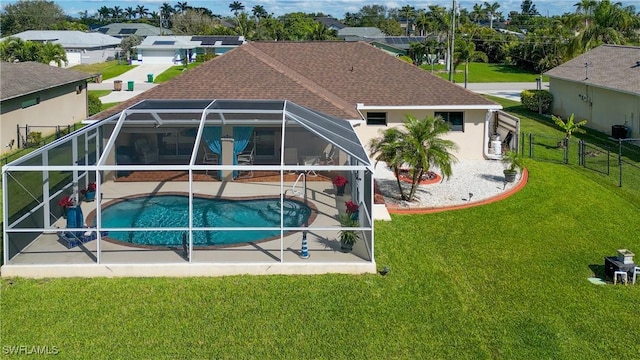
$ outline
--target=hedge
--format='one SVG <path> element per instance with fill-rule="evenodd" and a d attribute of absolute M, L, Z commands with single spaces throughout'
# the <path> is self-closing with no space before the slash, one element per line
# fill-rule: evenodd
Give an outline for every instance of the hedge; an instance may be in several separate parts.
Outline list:
<path fill-rule="evenodd" d="M 532 111 L 539 112 L 540 101 L 542 106 L 542 113 L 548 113 L 553 99 L 553 95 L 549 91 L 545 90 L 525 90 L 520 93 L 521 98 L 521 102 L 523 106 Z"/>

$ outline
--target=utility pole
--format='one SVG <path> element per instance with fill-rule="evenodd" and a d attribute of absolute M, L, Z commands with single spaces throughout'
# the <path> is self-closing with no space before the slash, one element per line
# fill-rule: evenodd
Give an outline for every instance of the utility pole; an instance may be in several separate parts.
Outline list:
<path fill-rule="evenodd" d="M 453 68 L 454 47 L 455 29 L 455 20 L 457 8 L 457 0 L 453 0 L 452 12 L 451 21 L 451 35 L 449 49 L 449 82 L 453 82 L 454 69 Z"/>

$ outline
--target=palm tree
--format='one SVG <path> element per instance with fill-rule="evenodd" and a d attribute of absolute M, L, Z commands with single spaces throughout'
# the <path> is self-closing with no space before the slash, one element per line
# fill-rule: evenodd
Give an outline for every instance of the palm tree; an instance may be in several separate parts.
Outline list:
<path fill-rule="evenodd" d="M 497 17 L 501 14 L 496 10 L 501 6 L 496 2 L 495 1 L 492 5 L 488 2 L 484 2 L 485 9 L 489 18 L 490 22 L 490 28 L 493 29 L 493 19 Z"/>
<path fill-rule="evenodd" d="M 103 6 L 97 10 L 99 16 L 99 20 L 104 21 L 108 19 L 111 13 L 111 9 L 106 6 Z"/>
<path fill-rule="evenodd" d="M 330 29 L 325 25 L 319 22 L 314 22 L 312 26 L 312 28 L 309 34 L 309 39 L 307 40 L 313 40 L 317 41 L 328 40 L 334 37 Z"/>
<path fill-rule="evenodd" d="M 483 20 L 484 16 L 482 6 L 481 4 L 475 4 L 474 3 L 472 12 L 470 13 L 470 17 L 475 23 L 479 23 L 482 18 Z"/>
<path fill-rule="evenodd" d="M 55 44 L 51 42 L 47 42 L 42 44 L 39 50 L 38 49 L 39 62 L 46 64 L 50 64 L 51 62 L 55 62 L 58 67 L 62 67 L 63 62 L 67 66 L 68 62 L 65 50 L 61 44 Z"/>
<path fill-rule="evenodd" d="M 149 13 L 148 9 L 143 5 L 139 5 L 136 7 L 136 11 L 139 17 L 141 18 L 145 17 L 150 14 Z"/>
<path fill-rule="evenodd" d="M 265 18 L 269 15 L 268 14 L 265 9 L 264 6 L 260 5 L 255 5 L 252 9 L 252 13 L 256 18 L 258 21 L 258 23 L 260 19 Z"/>
<path fill-rule="evenodd" d="M 123 13 L 122 9 L 118 6 L 114 6 L 110 11 L 112 16 L 112 19 L 119 20 L 121 17 Z"/>
<path fill-rule="evenodd" d="M 132 7 L 128 7 L 124 9 L 124 15 L 130 20 L 136 17 L 137 11 Z"/>
<path fill-rule="evenodd" d="M 188 2 L 179 2 L 175 5 L 175 9 L 177 13 L 184 13 L 189 7 L 187 3 Z"/>
<path fill-rule="evenodd" d="M 447 9 L 441 6 L 431 5 L 433 6 L 429 6 L 429 16 L 431 20 L 430 23 L 430 30 L 436 33 L 439 38 L 445 38 L 447 46 L 446 58 L 447 70 L 449 70 L 449 66 L 450 62 L 449 60 L 452 55 L 449 50 L 448 44 L 450 44 L 451 34 L 451 23 L 452 15 L 450 11 L 447 11 Z"/>
<path fill-rule="evenodd" d="M 400 9 L 400 14 L 401 14 L 405 17 L 406 35 L 408 36 L 410 32 L 409 23 L 411 19 L 412 21 L 416 14 L 416 11 L 414 7 L 409 5 L 406 5 Z"/>
<path fill-rule="evenodd" d="M 459 64 L 464 63 L 465 65 L 465 71 L 464 76 L 465 88 L 467 88 L 468 80 L 468 65 L 470 61 L 480 60 L 484 62 L 488 62 L 488 56 L 484 52 L 478 51 L 477 52 L 475 44 L 470 38 L 466 40 L 462 39 L 458 41 L 454 55 L 455 62 L 454 63 L 454 72 Z"/>
<path fill-rule="evenodd" d="M 393 127 L 381 132 L 382 137 L 371 139 L 369 143 L 370 156 L 377 161 L 385 161 L 395 174 L 402 200 L 411 201 L 415 194 L 419 181 L 432 165 L 439 167 L 443 177 L 448 179 L 452 174 L 452 166 L 458 159 L 450 152 L 458 148 L 451 140 L 442 139 L 443 135 L 449 131 L 449 127 L 441 117 L 428 116 L 423 119 L 418 119 L 411 115 L 407 115 L 403 128 Z M 405 195 L 399 176 L 402 165 L 408 165 L 411 169 L 412 185 L 408 196 Z"/>
<path fill-rule="evenodd" d="M 585 23 L 585 27 L 589 26 L 588 25 L 588 21 L 589 17 L 593 14 L 593 10 L 596 6 L 597 4 L 596 0 L 581 0 L 575 4 L 574 5 L 576 8 L 576 13 L 582 13 Z"/>
<path fill-rule="evenodd" d="M 229 5 L 229 7 L 234 14 L 237 20 L 238 14 L 238 12 L 243 11 L 245 7 L 242 3 L 238 1 L 235 1 Z"/>
<path fill-rule="evenodd" d="M 587 133 L 581 128 L 587 124 L 587 120 L 583 120 L 576 123 L 574 121 L 574 114 L 572 113 L 566 122 L 559 117 L 552 114 L 552 119 L 557 126 L 565 132 L 566 140 L 570 139 L 573 132 L 580 133 Z"/>
<path fill-rule="evenodd" d="M 166 20 L 170 18 L 174 11 L 173 7 L 168 3 L 166 2 L 164 3 L 163 3 L 160 9 L 160 12 L 161 18 Z"/>
<path fill-rule="evenodd" d="M 624 32 L 635 26 L 633 19 L 629 12 L 622 8 L 621 3 L 611 3 L 610 0 L 601 0 L 594 9 L 593 14 L 593 23 L 582 31 L 573 41 L 572 48 L 573 52 L 577 52 L 586 51 L 603 43 L 610 44 L 620 44 L 624 43 Z"/>

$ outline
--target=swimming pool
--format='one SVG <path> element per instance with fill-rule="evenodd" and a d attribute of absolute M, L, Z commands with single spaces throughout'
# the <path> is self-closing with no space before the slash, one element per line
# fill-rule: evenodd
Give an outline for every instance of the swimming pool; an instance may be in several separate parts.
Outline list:
<path fill-rule="evenodd" d="M 102 228 L 125 228 L 188 227 L 188 195 L 155 195 L 132 198 L 117 202 L 104 208 L 102 214 Z M 258 227 L 280 227 L 280 198 L 238 199 L 204 198 L 193 196 L 193 227 L 231 227 L 235 228 Z M 202 231 L 194 230 L 194 246 L 231 245 L 259 241 L 280 236 L 280 230 L 222 231 Z M 186 231 L 159 231 L 109 231 L 109 238 L 136 245 L 157 246 L 182 246 L 182 238 Z M 312 212 L 310 207 L 299 201 L 288 199 L 284 201 L 284 227 L 304 226 L 309 221 Z"/>

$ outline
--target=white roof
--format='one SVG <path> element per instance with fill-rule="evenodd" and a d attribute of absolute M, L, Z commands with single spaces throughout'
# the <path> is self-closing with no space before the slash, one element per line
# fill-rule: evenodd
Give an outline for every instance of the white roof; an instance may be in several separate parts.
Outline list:
<path fill-rule="evenodd" d="M 100 33 L 94 32 L 89 33 L 80 31 L 62 30 L 29 30 L 11 36 L 27 41 L 50 42 L 62 45 L 64 49 L 75 48 L 112 47 L 118 46 L 121 42 L 121 39 Z"/>
<path fill-rule="evenodd" d="M 198 41 L 191 41 L 192 36 L 147 36 L 140 45 L 136 46 L 137 49 L 192 49 L 198 47 L 201 43 Z"/>

